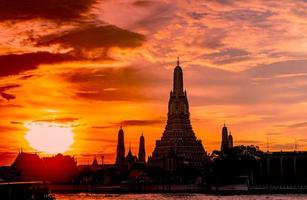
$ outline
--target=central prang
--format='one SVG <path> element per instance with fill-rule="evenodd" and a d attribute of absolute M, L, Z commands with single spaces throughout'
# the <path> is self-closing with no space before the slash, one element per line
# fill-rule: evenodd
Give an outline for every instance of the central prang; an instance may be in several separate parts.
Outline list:
<path fill-rule="evenodd" d="M 170 96 L 168 108 L 168 117 L 165 129 L 161 139 L 156 141 L 156 145 L 151 157 L 149 157 L 148 162 L 149 167 L 158 168 L 167 171 L 174 171 L 185 168 L 202 169 L 205 163 L 207 157 L 201 141 L 196 138 L 191 125 L 190 120 L 189 106 L 186 91 L 183 90 L 183 72 L 178 59 L 177 64 L 174 70 L 173 89 L 170 93 Z"/>

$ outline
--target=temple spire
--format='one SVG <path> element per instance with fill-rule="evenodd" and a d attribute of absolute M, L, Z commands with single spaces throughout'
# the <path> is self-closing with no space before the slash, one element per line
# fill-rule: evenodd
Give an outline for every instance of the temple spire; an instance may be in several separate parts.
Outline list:
<path fill-rule="evenodd" d="M 116 161 L 116 165 L 119 166 L 123 166 L 125 161 L 125 151 L 124 136 L 124 132 L 122 128 L 121 126 L 118 132 L 118 137 L 117 148 Z"/>
<path fill-rule="evenodd" d="M 182 69 L 179 65 L 179 56 L 177 59 L 177 66 L 175 68 L 174 73 L 173 88 L 173 92 L 176 96 L 183 95 L 184 91 L 183 93 L 183 74 Z"/>
<path fill-rule="evenodd" d="M 206 153 L 202 145 L 201 141 L 197 139 L 191 125 L 190 120 L 189 105 L 186 93 L 183 89 L 183 69 L 180 67 L 179 56 L 173 74 L 173 85 L 168 104 L 167 122 L 163 133 L 161 139 L 156 141 L 156 145 L 151 157 L 148 158 L 148 167 L 159 168 L 166 171 L 171 172 L 186 166 L 190 169 L 203 170 L 206 157 Z M 143 156 L 139 156 L 140 159 Z"/>
<path fill-rule="evenodd" d="M 145 139 L 143 135 L 143 132 L 142 135 L 140 137 L 139 145 L 139 149 L 138 156 L 139 162 L 144 163 L 145 163 L 145 159 L 146 161 L 145 157 L 146 153 L 145 152 Z"/>
<path fill-rule="evenodd" d="M 221 147 L 221 151 L 224 152 L 227 148 L 228 150 L 229 145 L 228 136 L 228 130 L 224 121 L 224 125 L 222 129 L 222 136 Z"/>

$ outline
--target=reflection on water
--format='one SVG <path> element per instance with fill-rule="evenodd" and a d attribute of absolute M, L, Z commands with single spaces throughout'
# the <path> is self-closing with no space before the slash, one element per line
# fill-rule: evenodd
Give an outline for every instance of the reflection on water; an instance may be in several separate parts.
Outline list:
<path fill-rule="evenodd" d="M 58 194 L 53 196 L 55 196 L 57 200 L 97 200 L 95 199 L 104 200 L 157 200 L 155 199 L 162 200 L 188 200 L 186 199 L 193 200 L 300 200 L 307 199 L 307 194 L 292 194 L 284 195 L 286 194 L 276 195 L 246 195 L 224 196 L 217 196 L 201 194 Z"/>

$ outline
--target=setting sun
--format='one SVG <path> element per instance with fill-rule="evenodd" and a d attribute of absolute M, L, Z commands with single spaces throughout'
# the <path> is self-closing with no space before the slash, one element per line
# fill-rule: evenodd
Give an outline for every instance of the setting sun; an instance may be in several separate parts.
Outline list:
<path fill-rule="evenodd" d="M 26 123 L 25 126 L 28 130 L 28 131 L 25 136 L 26 139 L 29 143 L 31 147 L 38 151 L 46 153 L 54 154 L 59 153 L 63 153 L 69 150 L 70 147 L 74 141 L 74 135 L 71 127 L 61 125 L 53 123 L 49 123 L 43 122 L 45 123 Z"/>

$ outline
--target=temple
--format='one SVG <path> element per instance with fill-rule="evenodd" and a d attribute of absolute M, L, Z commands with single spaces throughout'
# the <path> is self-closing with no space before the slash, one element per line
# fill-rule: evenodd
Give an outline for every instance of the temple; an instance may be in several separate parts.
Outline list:
<path fill-rule="evenodd" d="M 223 152 L 228 149 L 231 148 L 233 148 L 233 137 L 229 131 L 229 135 L 228 133 L 228 129 L 225 124 L 224 122 L 224 125 L 222 129 L 222 133 L 221 148 L 221 152 Z"/>
<path fill-rule="evenodd" d="M 143 133 L 140 137 L 138 156 L 133 155 L 130 145 L 127 155 L 125 155 L 125 148 L 124 135 L 124 131 L 122 127 L 121 126 L 118 132 L 117 150 L 116 155 L 115 166 L 119 172 L 124 172 L 131 169 L 134 165 L 139 164 L 143 166 L 147 165 L 146 164 L 146 160 L 145 139 L 143 135 Z"/>
<path fill-rule="evenodd" d="M 117 167 L 121 168 L 125 166 L 126 162 L 125 164 L 125 149 L 124 136 L 124 132 L 121 126 L 120 129 L 118 133 L 118 138 L 117 149 L 116 160 L 115 162 Z"/>
<path fill-rule="evenodd" d="M 221 150 L 222 152 L 229 148 L 228 134 L 228 130 L 224 122 L 224 125 L 222 129 L 222 135 L 221 146 Z"/>
<path fill-rule="evenodd" d="M 166 126 L 163 134 L 160 140 L 156 140 L 156 145 L 151 157 L 149 157 L 148 162 L 149 167 L 155 167 L 160 168 L 167 171 L 173 171 L 179 168 L 184 167 L 190 167 L 194 168 L 201 169 L 205 161 L 206 157 L 206 153 L 203 147 L 201 140 L 197 139 L 191 125 L 190 120 L 189 106 L 186 91 L 183 90 L 183 73 L 182 69 L 179 64 L 179 58 L 177 61 L 177 65 L 174 70 L 173 85 L 173 89 L 170 93 L 168 108 L 168 117 Z"/>
<path fill-rule="evenodd" d="M 139 162 L 144 163 L 146 162 L 146 158 L 145 147 L 145 139 L 143 135 L 143 133 L 140 138 L 139 147 L 138 158 Z"/>

